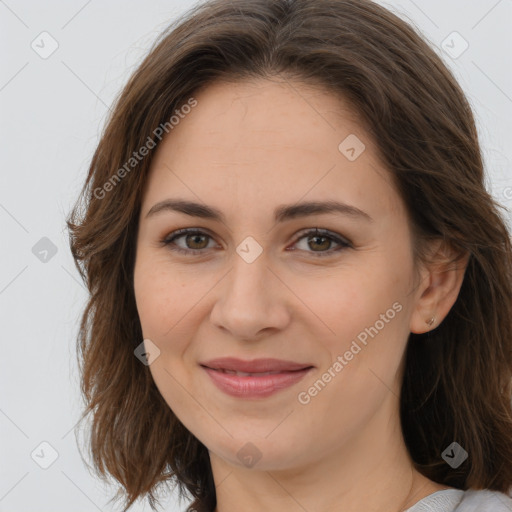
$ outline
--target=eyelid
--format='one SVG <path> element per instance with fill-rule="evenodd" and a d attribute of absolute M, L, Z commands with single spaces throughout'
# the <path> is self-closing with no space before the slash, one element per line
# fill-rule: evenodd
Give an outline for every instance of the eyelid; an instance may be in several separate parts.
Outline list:
<path fill-rule="evenodd" d="M 303 228 L 305 229 L 298 231 L 294 237 L 294 243 L 307 235 L 312 236 L 324 236 L 333 239 L 339 243 L 343 245 L 350 246 L 352 247 L 352 242 L 347 238 L 333 231 L 323 228 Z"/>
<path fill-rule="evenodd" d="M 303 251 L 311 254 L 315 257 L 327 257 L 348 248 L 353 248 L 352 242 L 345 237 L 327 229 L 321 228 L 304 228 L 295 234 L 292 245 L 295 245 L 298 241 L 307 236 L 321 236 L 330 239 L 339 245 L 338 249 L 325 251 Z M 205 235 L 214 241 L 214 237 L 207 228 L 183 228 L 174 231 L 166 236 L 160 241 L 163 246 L 169 246 L 170 249 L 176 252 L 197 256 L 201 256 L 206 253 L 206 249 L 184 249 L 178 246 L 170 247 L 176 239 L 189 235 Z M 297 249 L 291 249 L 294 251 Z"/>
<path fill-rule="evenodd" d="M 167 245 L 172 250 L 184 254 L 190 254 L 199 256 L 205 254 L 205 250 L 194 249 L 184 249 L 176 246 L 170 247 L 176 239 L 183 237 L 187 235 L 205 235 L 214 241 L 214 236 L 207 229 L 203 228 L 183 228 L 174 231 L 165 236 L 160 242 L 162 246 L 166 247 Z"/>

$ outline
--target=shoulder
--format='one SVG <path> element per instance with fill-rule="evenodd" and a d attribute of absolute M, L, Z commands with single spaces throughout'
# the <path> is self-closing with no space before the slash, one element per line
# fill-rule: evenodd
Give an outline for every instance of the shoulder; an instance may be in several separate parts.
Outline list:
<path fill-rule="evenodd" d="M 466 491 L 454 488 L 450 488 L 432 493 L 418 502 L 412 507 L 404 512 L 512 512 L 512 499 L 505 494 L 491 490 L 480 490 L 468 489 Z"/>
<path fill-rule="evenodd" d="M 497 491 L 487 490 L 479 490 L 469 489 L 464 492 L 462 499 L 459 504 L 455 509 L 454 512 L 512 512 L 512 499 L 505 494 Z"/>

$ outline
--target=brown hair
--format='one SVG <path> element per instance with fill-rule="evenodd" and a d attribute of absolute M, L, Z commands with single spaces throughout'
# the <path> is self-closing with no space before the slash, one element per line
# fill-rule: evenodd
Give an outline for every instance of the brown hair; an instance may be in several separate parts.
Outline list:
<path fill-rule="evenodd" d="M 507 493 L 512 483 L 512 245 L 499 206 L 485 189 L 482 159 L 472 111 L 456 80 L 427 42 L 399 17 L 369 0 L 215 0 L 197 5 L 164 32 L 128 82 L 116 102 L 94 154 L 81 195 L 67 221 L 73 258 L 91 294 L 80 324 L 78 345 L 82 392 L 87 405 L 82 417 L 92 413 L 90 450 L 99 476 L 112 475 L 122 486 L 127 510 L 138 497 L 147 496 L 153 509 L 158 484 L 175 481 L 183 495 L 189 493 L 195 498 L 193 509 L 211 511 L 217 502 L 207 448 L 179 422 L 156 388 L 148 368 L 133 355 L 143 338 L 134 298 L 133 273 L 138 219 L 143 191 L 154 150 L 120 178 L 119 169 L 150 139 L 193 94 L 214 81 L 282 77 L 317 85 L 347 100 L 359 115 L 360 123 L 368 131 L 406 206 L 413 231 L 415 262 L 426 262 L 425 241 L 440 239 L 470 258 L 459 296 L 445 320 L 429 335 L 410 334 L 405 359 L 400 412 L 405 442 L 417 469 L 431 480 L 461 489 L 482 487 Z M 453 470 L 440 455 L 455 440 L 469 453 L 469 460 Z"/>

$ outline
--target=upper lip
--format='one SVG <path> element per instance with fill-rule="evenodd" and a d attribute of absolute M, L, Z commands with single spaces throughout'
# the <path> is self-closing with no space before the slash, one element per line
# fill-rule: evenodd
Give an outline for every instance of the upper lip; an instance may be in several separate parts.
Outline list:
<path fill-rule="evenodd" d="M 252 373 L 292 371 L 300 370 L 312 367 L 313 365 L 306 363 L 301 363 L 285 360 L 270 358 L 264 358 L 249 360 L 243 360 L 231 357 L 225 357 L 210 360 L 199 364 L 206 367 L 217 370 L 225 370 Z"/>

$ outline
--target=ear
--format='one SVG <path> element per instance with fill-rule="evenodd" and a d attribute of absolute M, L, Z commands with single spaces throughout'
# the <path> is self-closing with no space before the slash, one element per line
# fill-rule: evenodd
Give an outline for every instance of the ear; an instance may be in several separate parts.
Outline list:
<path fill-rule="evenodd" d="M 469 259 L 469 253 L 462 253 L 450 246 L 442 240 L 437 240 L 433 247 L 434 257 L 430 259 L 428 264 L 423 266 L 421 273 L 421 281 L 416 291 L 415 303 L 410 322 L 410 332 L 420 334 L 429 331 L 435 328 L 442 322 L 449 312 L 457 298 L 461 287 Z M 432 325 L 427 322 L 434 318 Z"/>

